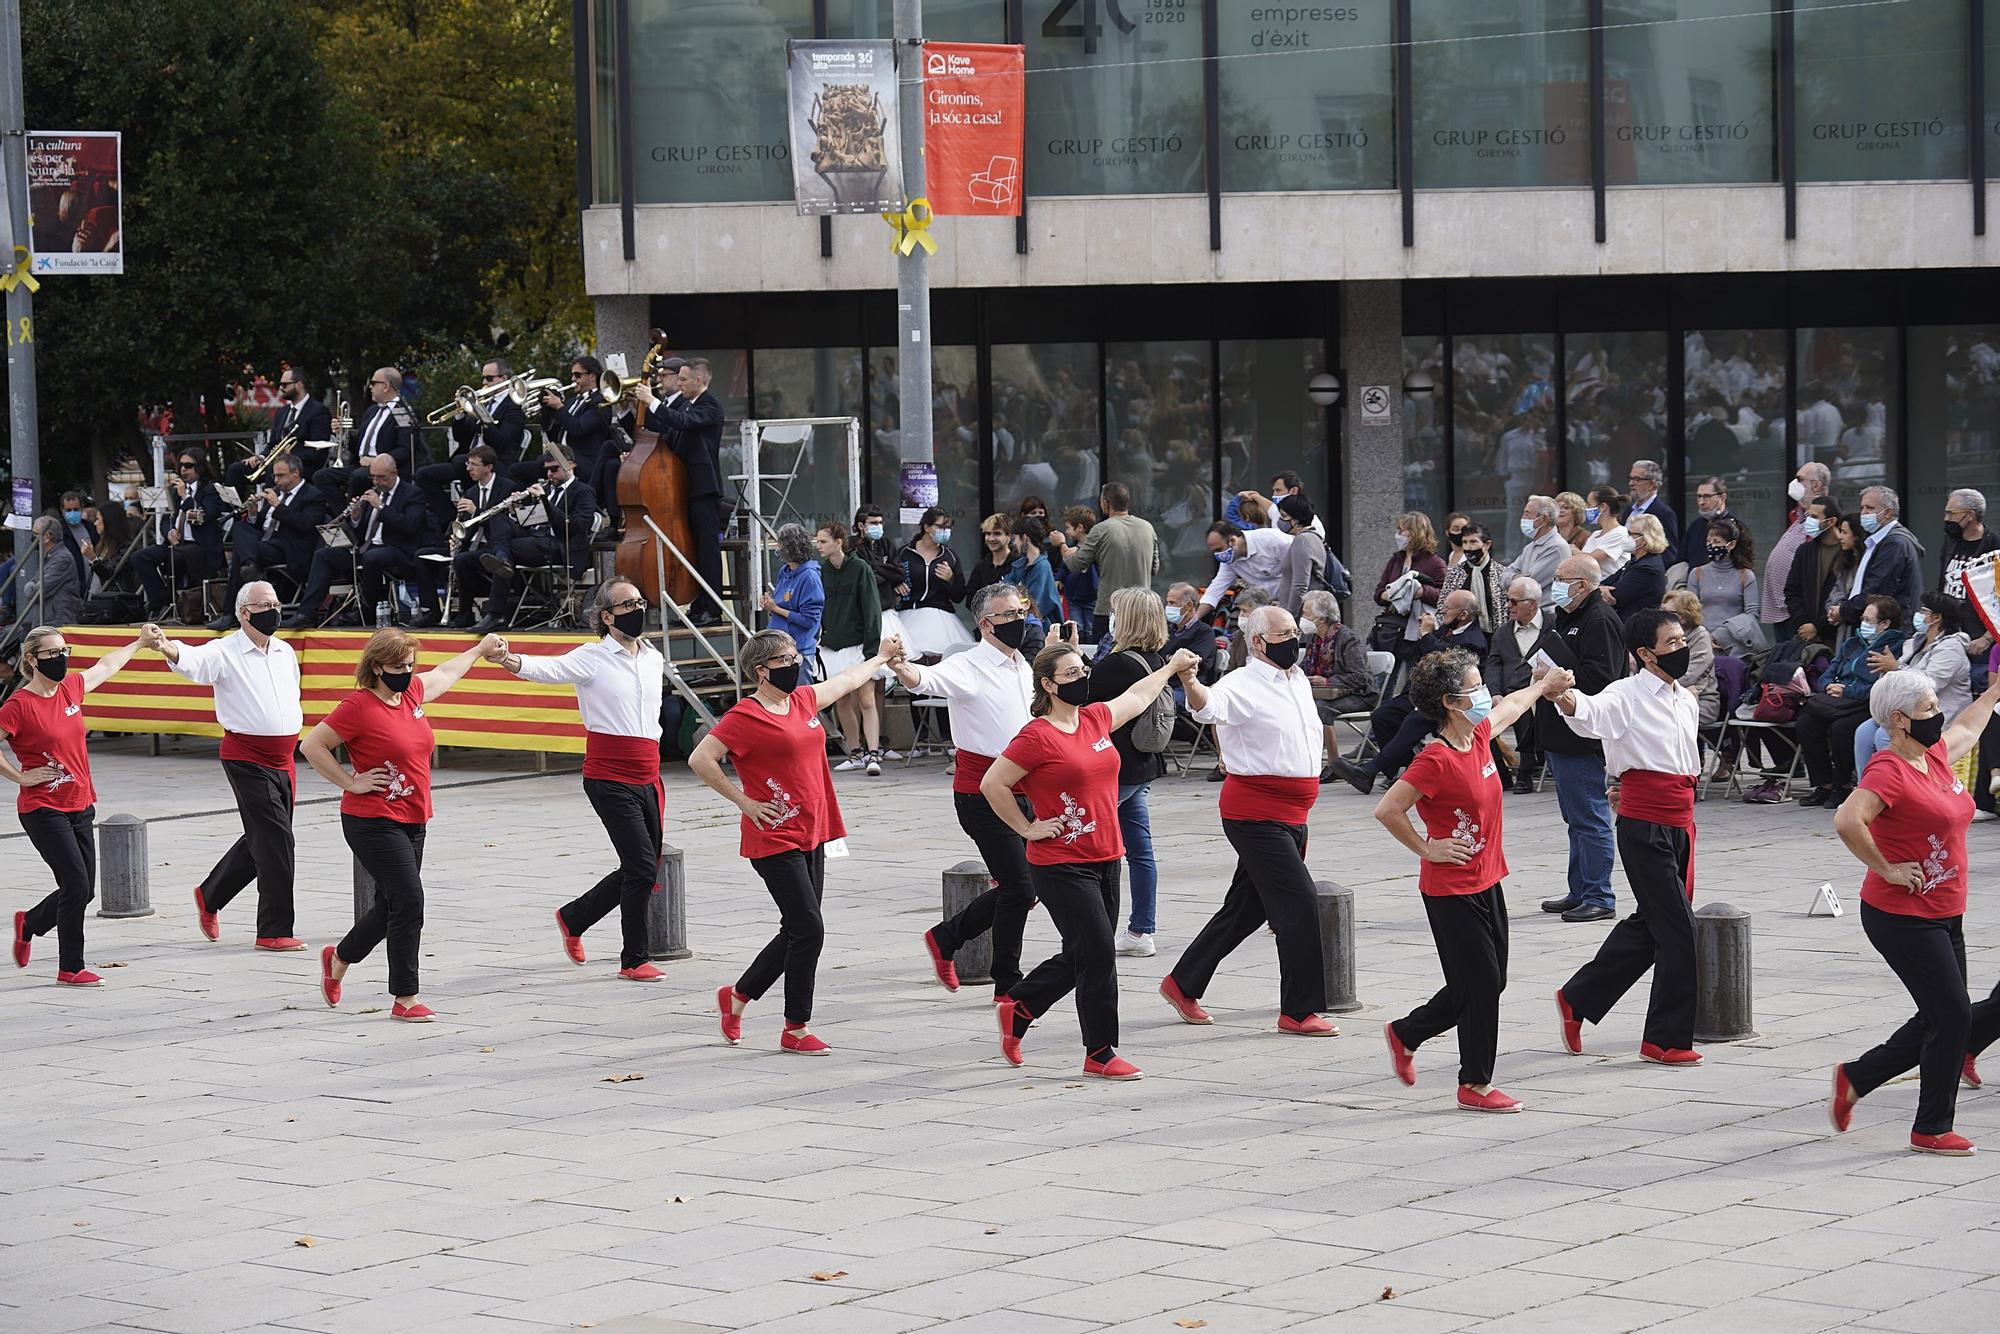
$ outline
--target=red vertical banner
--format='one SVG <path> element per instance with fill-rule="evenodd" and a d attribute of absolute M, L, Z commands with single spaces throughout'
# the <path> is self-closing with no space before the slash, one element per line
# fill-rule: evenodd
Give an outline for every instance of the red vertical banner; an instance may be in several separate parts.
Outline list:
<path fill-rule="evenodd" d="M 923 49 L 926 192 L 934 214 L 965 216 L 1019 216 L 1021 208 L 1025 115 L 1025 59 L 1023 46 L 926 42 Z"/>

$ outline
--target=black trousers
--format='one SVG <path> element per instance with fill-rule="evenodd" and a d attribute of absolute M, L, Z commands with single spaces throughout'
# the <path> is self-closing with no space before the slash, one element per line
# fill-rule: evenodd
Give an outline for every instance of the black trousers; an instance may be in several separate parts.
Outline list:
<path fill-rule="evenodd" d="M 622 526 L 623 514 L 616 493 L 616 482 L 624 458 L 615 442 L 609 442 L 601 452 L 593 470 L 583 478 L 598 498 L 608 526 Z"/>
<path fill-rule="evenodd" d="M 452 557 L 452 568 L 455 573 L 456 595 L 464 617 L 470 622 L 473 599 L 489 595 L 492 580 L 480 564 L 479 559 L 485 549 L 484 545 L 462 549 Z"/>
<path fill-rule="evenodd" d="M 446 462 L 424 465 L 415 471 L 414 482 L 437 521 L 439 531 L 447 531 L 450 525 L 458 516 L 453 506 L 449 490 L 450 484 L 455 481 L 466 487 L 471 483 L 465 464 L 466 454 L 457 454 Z"/>
<path fill-rule="evenodd" d="M 1112 929 L 1119 916 L 1119 858 L 1101 862 L 1029 866 L 1033 890 L 1061 934 L 1062 948 L 1012 987 L 1010 994 L 1035 1019 L 1043 1018 L 1051 1007 L 1075 990 L 1080 1027 L 1086 1054 L 1118 1045 L 1118 990 Z"/>
<path fill-rule="evenodd" d="M 749 1000 L 760 999 L 781 976 L 784 981 L 786 1022 L 805 1025 L 811 1018 L 818 961 L 825 938 L 822 911 L 825 858 L 823 845 L 808 852 L 794 850 L 750 860 L 780 910 L 781 928 L 747 968 L 735 986 L 736 991 Z"/>
<path fill-rule="evenodd" d="M 1854 782 L 1853 759 L 1854 739 L 1860 725 L 1869 715 L 1866 702 L 1815 695 L 1798 712 L 1795 730 L 1809 779 L 1814 787 L 1849 786 Z"/>
<path fill-rule="evenodd" d="M 207 553 L 196 542 L 184 541 L 176 545 L 158 544 L 143 548 L 133 555 L 132 564 L 137 573 L 149 609 L 171 603 L 173 590 L 168 588 L 169 570 L 176 589 L 193 586 L 212 572 Z"/>
<path fill-rule="evenodd" d="M 1501 995 L 1506 985 L 1508 961 L 1508 916 L 1501 885 L 1497 884 L 1474 895 L 1422 895 L 1444 977 L 1444 985 L 1433 997 L 1392 1025 L 1397 1037 L 1410 1051 L 1456 1026 L 1460 1056 L 1458 1083 L 1468 1086 L 1490 1085 L 1496 1059 Z"/>
<path fill-rule="evenodd" d="M 691 497 L 686 505 L 692 536 L 694 562 L 701 578 L 712 588 L 721 594 L 723 577 L 720 547 L 723 498 L 719 495 Z M 704 593 L 698 590 L 690 606 L 690 614 L 710 613 L 719 614 L 721 608 Z"/>
<path fill-rule="evenodd" d="M 1616 821 L 1616 845 L 1635 898 L 1635 912 L 1615 925 L 1594 957 L 1561 988 L 1576 1017 L 1597 1024 L 1650 967 L 1654 973 L 1643 1040 L 1665 1048 L 1692 1050 L 1695 1009 L 1695 960 L 1693 916 L 1684 886 L 1693 844 L 1687 830 L 1619 815 Z"/>
<path fill-rule="evenodd" d="M 84 911 L 94 896 L 96 864 L 94 805 L 78 812 L 37 809 L 20 813 L 19 819 L 31 842 L 54 875 L 57 888 L 26 912 L 25 930 L 30 939 L 56 930 L 60 972 L 75 972 L 84 969 Z"/>
<path fill-rule="evenodd" d="M 295 789 L 293 774 L 248 761 L 224 760 L 221 765 L 234 795 L 244 832 L 201 882 L 203 901 L 210 913 L 220 912 L 253 878 L 258 882 L 257 939 L 295 936 L 295 844 L 292 824 Z"/>
<path fill-rule="evenodd" d="M 1921 1071 L 1914 1133 L 1937 1136 L 1953 1130 L 1960 1064 L 1968 1049 L 1973 1008 L 1967 997 L 1965 951 L 1961 917 L 1934 919 L 1887 912 L 1863 902 L 1859 912 L 1864 933 L 1901 980 L 1917 1004 L 1917 1012 L 1884 1042 L 1844 1066 L 1857 1095 L 1864 1096 L 1915 1067 Z"/>
<path fill-rule="evenodd" d="M 1193 939 L 1171 972 L 1176 984 L 1190 1000 L 1202 996 L 1223 959 L 1269 921 L 1275 932 L 1280 970 L 1280 1013 L 1297 1020 L 1318 1013 L 1326 1007 L 1324 966 L 1312 878 L 1304 863 L 1308 828 L 1269 821 L 1222 820 L 1223 831 L 1239 859 L 1221 907 Z"/>
<path fill-rule="evenodd" d="M 547 531 L 527 531 L 497 525 L 491 539 L 493 554 L 511 565 L 545 566 L 564 564 L 569 558 L 563 544 Z M 524 578 L 517 574 L 515 579 L 504 584 L 496 580 L 490 581 L 487 609 L 489 615 L 504 617 L 510 614 L 525 585 Z"/>
<path fill-rule="evenodd" d="M 585 777 L 583 791 L 609 835 L 621 863 L 594 886 L 559 910 L 565 928 L 580 936 L 617 906 L 621 915 L 621 968 L 637 968 L 648 960 L 648 904 L 658 882 L 662 832 L 659 792 L 651 785 L 638 785 Z"/>
<path fill-rule="evenodd" d="M 228 573 L 227 608 L 233 613 L 236 595 L 244 583 L 255 577 L 269 578 L 272 573 L 282 573 L 290 578 L 296 588 L 305 586 L 310 570 L 310 560 L 290 562 L 283 547 L 269 537 L 240 526 L 234 533 Z"/>
<path fill-rule="evenodd" d="M 939 923 L 933 930 L 938 947 L 948 956 L 990 929 L 992 933 L 992 978 L 995 996 L 1006 995 L 1021 978 L 1020 959 L 1026 920 L 1036 901 L 1025 854 L 1025 841 L 1003 822 L 981 793 L 953 793 L 954 804 L 961 829 L 975 844 L 996 886 L 981 894 L 956 915 Z M 1033 813 L 1026 800 L 1017 796 L 1016 803 L 1031 821 Z"/>
<path fill-rule="evenodd" d="M 1380 705 L 1371 716 L 1371 736 L 1379 751 L 1368 764 L 1375 773 L 1398 773 L 1410 763 L 1425 737 L 1432 733 L 1434 725 L 1415 709 L 1406 696 L 1396 696 Z"/>
<path fill-rule="evenodd" d="M 420 609 L 436 612 L 436 587 L 432 577 L 414 551 L 380 544 L 362 550 L 359 589 L 363 609 L 370 612 L 379 603 L 385 601 L 391 604 L 392 614 L 396 614 L 397 602 L 392 586 L 394 582 L 409 581 L 415 585 Z"/>
<path fill-rule="evenodd" d="M 378 817 L 359 817 L 343 813 L 341 819 L 344 837 L 356 858 L 375 880 L 376 901 L 336 946 L 336 956 L 350 966 L 363 960 L 386 938 L 389 970 L 389 993 L 397 998 L 419 994 L 418 964 L 424 915 L 424 893 L 420 874 L 427 826 Z"/>
<path fill-rule="evenodd" d="M 333 466 L 320 469 L 311 479 L 313 485 L 329 497 L 337 497 L 344 495 L 350 500 L 359 496 L 373 484 L 369 470 L 365 465 L 355 466 Z"/>

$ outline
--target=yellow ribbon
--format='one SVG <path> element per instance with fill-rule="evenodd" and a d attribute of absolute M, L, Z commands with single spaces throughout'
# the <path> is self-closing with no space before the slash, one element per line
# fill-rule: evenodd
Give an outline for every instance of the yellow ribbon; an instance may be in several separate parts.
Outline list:
<path fill-rule="evenodd" d="M 25 284 L 30 293 L 39 292 L 41 285 L 31 272 L 32 256 L 28 246 L 17 245 L 12 248 L 18 258 L 14 270 L 0 275 L 0 292 L 10 293 L 17 285 Z"/>
<path fill-rule="evenodd" d="M 895 233 L 891 243 L 891 250 L 907 257 L 920 245 L 931 255 L 937 254 L 937 242 L 927 234 L 934 216 L 927 198 L 920 197 L 910 201 L 902 212 L 885 212 L 880 215 Z"/>

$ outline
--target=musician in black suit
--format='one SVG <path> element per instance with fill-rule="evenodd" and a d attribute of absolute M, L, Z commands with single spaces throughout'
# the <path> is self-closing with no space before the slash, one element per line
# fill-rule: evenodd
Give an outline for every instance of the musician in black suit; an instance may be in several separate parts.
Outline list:
<path fill-rule="evenodd" d="M 566 445 L 574 461 L 575 475 L 587 485 L 593 485 L 607 453 L 611 458 L 614 479 L 618 451 L 612 440 L 612 413 L 598 395 L 602 364 L 593 356 L 580 356 L 571 363 L 571 392 L 564 398 L 551 389 L 544 392 L 542 399 L 542 419 L 548 441 Z M 538 461 L 528 460 L 514 470 L 515 477 L 525 484 L 536 481 L 543 472 Z"/>
<path fill-rule="evenodd" d="M 481 635 L 505 624 L 524 585 L 515 567 L 566 564 L 573 575 L 579 575 L 587 568 L 598 505 L 593 490 L 575 477 L 576 462 L 565 447 L 551 442 L 544 447 L 545 478 L 527 491 L 538 500 L 547 522 L 529 526 L 508 515 L 496 516 L 487 526 L 492 547 L 481 555 L 481 565 L 492 579 L 485 616 L 471 628 Z"/>
<path fill-rule="evenodd" d="M 266 484 L 233 529 L 228 589 L 223 610 L 208 626 L 220 632 L 237 624 L 236 595 L 244 583 L 268 579 L 272 573 L 283 571 L 297 588 L 303 588 L 309 577 L 313 555 L 321 546 L 320 526 L 331 519 L 331 503 L 325 495 L 303 479 L 303 467 L 296 455 L 289 454 L 273 460 Z"/>
<path fill-rule="evenodd" d="M 721 590 L 722 572 L 719 538 L 723 520 L 723 492 L 719 449 L 725 416 L 720 401 L 709 390 L 713 370 L 707 358 L 689 358 L 680 370 L 678 398 L 660 404 L 649 416 L 649 423 L 658 425 L 668 446 L 685 465 L 688 484 L 687 510 L 697 571 L 712 589 Z M 720 619 L 720 608 L 704 593 L 697 593 L 690 607 L 691 619 L 698 624 L 710 624 Z"/>
<path fill-rule="evenodd" d="M 392 456 L 380 453 L 370 458 L 371 486 L 349 504 L 340 521 L 351 547 L 323 547 L 313 554 L 308 580 L 294 615 L 284 623 L 287 628 L 301 628 L 319 623 L 319 612 L 336 580 L 356 579 L 363 624 L 370 622 L 377 602 L 389 602 L 392 622 L 396 616 L 396 603 L 390 581 L 407 580 L 416 583 L 423 612 L 435 614 L 435 589 L 423 569 L 417 553 L 431 540 L 430 512 L 415 487 L 401 479 Z"/>
<path fill-rule="evenodd" d="M 240 499 L 248 503 L 252 486 L 250 475 L 264 460 L 268 452 L 289 436 L 295 435 L 299 445 L 328 442 L 332 437 L 331 412 L 325 404 L 309 396 L 299 372 L 288 368 L 281 372 L 278 389 L 283 402 L 273 419 L 261 452 L 227 466 L 223 482 L 238 492 Z M 237 623 L 232 613 L 227 620 L 230 627 Z M 299 451 L 294 457 L 303 459 L 309 456 Z"/>
<path fill-rule="evenodd" d="M 168 487 L 176 503 L 164 542 L 142 548 L 133 558 L 151 620 L 164 620 L 173 609 L 169 577 L 176 588 L 194 585 L 224 568 L 223 502 L 217 490 L 205 450 L 192 445 L 177 452 L 175 474 Z"/>
<path fill-rule="evenodd" d="M 490 579 L 479 558 L 491 549 L 490 524 L 505 517 L 497 514 L 466 534 L 455 550 L 445 548 L 457 593 L 457 611 L 444 607 L 452 629 L 467 629 L 473 624 L 473 600 L 490 595 Z M 456 524 L 469 521 L 520 490 L 506 472 L 495 450 L 481 444 L 472 448 L 464 458 L 468 479 L 454 507 L 453 519 Z M 438 570 L 444 567 L 435 560 L 425 562 Z M 424 617 L 417 628 L 424 628 L 430 621 Z"/>
<path fill-rule="evenodd" d="M 402 376 L 396 367 L 377 368 L 367 384 L 372 402 L 357 424 L 349 458 L 316 472 L 312 483 L 329 496 L 357 499 L 372 486 L 369 464 L 374 457 L 385 456 L 394 459 L 399 476 L 409 477 L 413 454 L 418 438 L 418 427 L 409 406 L 401 400 Z"/>
<path fill-rule="evenodd" d="M 508 394 L 502 393 L 485 408 L 492 420 L 461 411 L 450 420 L 448 428 L 453 444 L 451 457 L 444 463 L 421 466 L 415 476 L 418 490 L 423 494 L 442 530 L 458 517 L 449 492 L 451 482 L 457 482 L 463 487 L 468 481 L 467 459 L 471 451 L 482 444 L 493 451 L 503 466 L 519 461 L 528 423 L 525 409 Z M 512 373 L 508 362 L 497 358 L 484 363 L 480 375 L 482 391 L 493 390 L 509 381 Z"/>
<path fill-rule="evenodd" d="M 1481 671 L 1496 698 L 1525 688 L 1531 681 L 1534 656 L 1544 650 L 1555 656 L 1558 644 L 1551 628 L 1552 616 L 1541 611 L 1542 588 L 1535 580 L 1519 575 L 1507 586 L 1506 601 L 1509 617 L 1493 629 L 1488 657 Z M 1522 714 L 1513 725 L 1518 760 L 1513 779 L 1515 792 L 1530 793 L 1542 760 L 1535 739 L 1534 710 Z"/>

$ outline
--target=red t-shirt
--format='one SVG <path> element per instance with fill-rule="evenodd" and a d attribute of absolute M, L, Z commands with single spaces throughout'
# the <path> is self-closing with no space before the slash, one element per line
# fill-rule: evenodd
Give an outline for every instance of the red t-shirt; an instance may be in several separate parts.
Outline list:
<path fill-rule="evenodd" d="M 727 749 L 743 791 L 754 800 L 777 803 L 780 816 L 774 825 L 762 828 L 745 815 L 741 821 L 740 855 L 757 859 L 793 850 L 810 851 L 845 834 L 826 754 L 826 737 L 817 715 L 815 695 L 812 686 L 801 686 L 791 694 L 788 713 L 773 713 L 750 696 L 740 701 L 721 718 L 709 734 Z"/>
<path fill-rule="evenodd" d="M 1016 790 L 1027 798 L 1037 820 L 1056 819 L 1061 827 L 1054 836 L 1026 843 L 1027 861 L 1041 865 L 1105 862 L 1122 857 L 1124 849 L 1117 817 L 1117 794 L 1121 760 L 1111 738 L 1111 713 L 1104 703 L 1091 703 L 1080 708 L 1076 732 L 1065 733 L 1043 718 L 1034 718 L 1008 745 L 1003 756 L 1026 771 Z"/>
<path fill-rule="evenodd" d="M 349 694 L 325 720 L 346 744 L 353 769 L 358 773 L 387 766 L 389 782 L 384 789 L 366 794 L 346 793 L 341 800 L 341 812 L 359 817 L 386 818 L 408 824 L 426 824 L 432 814 L 430 772 L 434 742 L 433 729 L 423 710 L 423 687 L 421 675 L 414 677 L 395 707 L 384 702 L 370 690 L 358 689 Z"/>
<path fill-rule="evenodd" d="M 1928 918 L 1948 918 L 1963 915 L 1968 900 L 1966 834 L 1974 809 L 1974 798 L 1950 768 L 1942 740 L 1926 752 L 1927 772 L 1921 772 L 1891 751 L 1877 752 L 1866 766 L 1858 787 L 1876 794 L 1885 807 L 1868 828 L 1884 858 L 1891 863 L 1917 862 L 1923 869 L 1922 887 L 1915 891 L 1888 882 L 1871 870 L 1866 873 L 1860 894 L 1863 902 L 1882 911 Z"/>
<path fill-rule="evenodd" d="M 85 743 L 86 727 L 81 704 L 86 690 L 80 673 L 67 674 L 52 695 L 43 697 L 24 688 L 16 691 L 0 709 L 0 731 L 7 733 L 18 766 L 25 771 L 47 766 L 59 771 L 51 782 L 17 789 L 17 812 L 48 808 L 65 812 L 83 811 L 94 804 L 95 796 Z"/>
<path fill-rule="evenodd" d="M 1502 815 L 1503 793 L 1490 747 L 1491 728 L 1484 719 L 1475 727 L 1469 751 L 1461 752 L 1439 739 L 1424 747 L 1401 776 L 1421 794 L 1415 806 L 1429 838 L 1438 840 L 1461 839 L 1473 848 L 1473 857 L 1461 865 L 1423 861 L 1420 870 L 1420 893 L 1436 897 L 1479 893 L 1500 882 L 1509 871 L 1504 860 Z"/>

